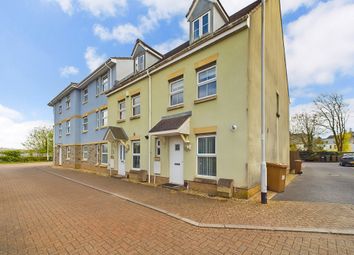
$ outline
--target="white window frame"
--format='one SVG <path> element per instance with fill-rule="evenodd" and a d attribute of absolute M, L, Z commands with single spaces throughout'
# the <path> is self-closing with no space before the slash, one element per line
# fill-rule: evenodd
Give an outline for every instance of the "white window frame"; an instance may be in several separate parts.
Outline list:
<path fill-rule="evenodd" d="M 215 134 L 211 134 L 209 135 L 197 135 L 197 139 L 196 154 L 196 173 L 197 177 L 199 177 L 207 179 L 216 179 L 217 177 L 217 162 L 215 171 L 216 172 L 216 176 L 214 176 L 202 175 L 198 173 L 198 158 L 201 157 L 215 157 L 217 161 L 217 135 Z M 215 154 L 199 154 L 199 138 L 211 138 L 209 137 L 214 137 L 215 139 Z"/>
<path fill-rule="evenodd" d="M 66 149 L 66 160 L 70 160 L 71 150 L 70 146 L 67 146 Z"/>
<path fill-rule="evenodd" d="M 100 161 L 100 157 L 99 159 L 100 155 L 100 144 L 96 144 L 96 164 L 99 165 Z"/>
<path fill-rule="evenodd" d="M 101 144 L 101 149 L 100 154 L 101 156 L 100 161 L 101 165 L 108 165 L 109 158 L 108 157 L 108 144 Z M 107 155 L 107 162 L 102 162 L 103 156 L 103 155 Z M 103 148 L 105 146 L 107 146 L 107 152 L 102 152 L 104 151 Z"/>
<path fill-rule="evenodd" d="M 119 118 L 119 120 L 125 120 L 126 118 L 126 101 L 124 100 L 122 100 L 118 102 Z M 124 106 L 124 107 L 121 106 L 125 105 Z"/>
<path fill-rule="evenodd" d="M 83 90 L 83 94 L 82 103 L 84 104 L 88 103 L 88 88 L 86 88 Z"/>
<path fill-rule="evenodd" d="M 62 137 L 62 133 L 63 129 L 62 128 L 62 124 L 59 124 L 58 127 L 58 135 L 60 139 Z"/>
<path fill-rule="evenodd" d="M 100 128 L 103 128 L 108 126 L 108 109 L 104 109 L 100 111 Z M 104 116 L 104 114 L 106 111 L 106 116 Z"/>
<path fill-rule="evenodd" d="M 135 170 L 141 170 L 141 143 L 138 139 L 138 141 L 132 141 L 132 169 Z M 139 168 L 135 168 L 134 165 L 134 157 L 139 157 Z M 135 153 L 134 150 L 134 144 L 139 144 L 140 149 L 139 153 Z"/>
<path fill-rule="evenodd" d="M 137 94 L 133 96 L 132 97 L 131 101 L 132 105 L 132 115 L 133 117 L 137 117 L 141 115 L 141 95 L 139 94 Z M 138 114 L 134 114 L 134 109 L 136 108 L 139 107 L 139 112 Z M 134 99 L 139 97 L 139 103 L 135 104 L 134 103 Z"/>
<path fill-rule="evenodd" d="M 71 121 L 69 120 L 70 121 L 66 121 L 66 135 L 70 135 L 71 131 Z"/>
<path fill-rule="evenodd" d="M 58 114 L 62 114 L 62 105 L 59 105 L 58 108 Z"/>
<path fill-rule="evenodd" d="M 184 78 L 183 78 L 176 80 L 169 83 L 169 106 L 172 107 L 182 105 L 184 104 Z M 172 97 L 177 94 L 181 93 L 182 91 L 182 103 L 172 104 Z M 177 83 L 180 83 L 178 82 L 182 82 L 182 88 L 179 90 L 172 92 L 172 86 Z"/>
<path fill-rule="evenodd" d="M 145 55 L 143 54 L 138 56 L 137 56 L 135 60 L 135 68 L 137 73 L 143 71 L 145 68 Z M 141 63 L 138 61 L 142 60 L 142 62 Z"/>
<path fill-rule="evenodd" d="M 99 129 L 100 127 L 100 118 L 101 120 L 100 115 L 101 114 L 100 111 L 97 111 L 96 114 L 96 129 Z"/>
<path fill-rule="evenodd" d="M 89 157 L 88 145 L 83 145 L 82 148 L 82 159 L 83 161 L 87 161 Z"/>
<path fill-rule="evenodd" d="M 66 108 L 67 110 L 70 109 L 71 105 L 71 101 L 70 96 L 67 96 L 66 99 L 66 103 L 65 101 L 66 105 Z"/>
<path fill-rule="evenodd" d="M 96 82 L 96 97 L 98 97 L 100 95 L 101 91 L 100 79 L 99 81 L 99 78 Z"/>
<path fill-rule="evenodd" d="M 205 68 L 197 72 L 197 89 L 196 94 L 197 92 L 197 100 L 212 97 L 217 95 L 217 67 L 216 65 L 212 65 L 212 66 Z M 206 84 L 214 82 L 215 80 L 216 84 L 216 89 L 215 94 L 208 95 L 204 97 L 199 97 L 199 87 L 206 85 Z M 215 78 L 203 82 L 199 82 L 199 74 L 203 72 L 205 72 L 214 68 L 215 68 Z"/>
<path fill-rule="evenodd" d="M 82 132 L 88 132 L 88 116 L 86 116 L 82 118 Z"/>
<path fill-rule="evenodd" d="M 197 40 L 208 34 L 210 34 L 211 30 L 211 21 L 210 16 L 211 18 L 210 11 L 208 11 L 208 12 L 195 19 L 192 23 L 192 31 L 193 37 L 192 37 L 195 42 Z M 208 31 L 207 33 L 203 33 L 203 17 L 206 17 L 204 16 L 208 16 Z M 197 38 L 195 36 L 195 22 L 196 22 L 199 21 L 199 34 Z"/>
<path fill-rule="evenodd" d="M 101 93 L 103 93 L 108 90 L 109 90 L 109 76 L 107 72 L 106 74 L 104 74 L 101 78 Z M 106 80 L 107 78 L 107 82 L 105 84 L 104 80 Z"/>
<path fill-rule="evenodd" d="M 160 138 L 156 138 L 155 141 L 155 157 L 160 157 L 161 155 L 161 140 Z"/>

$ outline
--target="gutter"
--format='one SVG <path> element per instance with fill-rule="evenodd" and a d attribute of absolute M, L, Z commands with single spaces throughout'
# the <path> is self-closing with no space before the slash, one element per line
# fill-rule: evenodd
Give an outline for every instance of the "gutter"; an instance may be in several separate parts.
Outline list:
<path fill-rule="evenodd" d="M 152 127 L 152 94 L 151 96 L 152 79 L 149 70 L 146 71 L 148 77 L 149 77 L 148 96 L 148 124 L 149 128 L 148 130 L 150 131 Z M 151 135 L 149 131 L 148 136 L 148 177 L 148 183 L 151 183 L 151 142 Z M 154 184 L 155 182 L 155 174 L 154 176 Z"/>

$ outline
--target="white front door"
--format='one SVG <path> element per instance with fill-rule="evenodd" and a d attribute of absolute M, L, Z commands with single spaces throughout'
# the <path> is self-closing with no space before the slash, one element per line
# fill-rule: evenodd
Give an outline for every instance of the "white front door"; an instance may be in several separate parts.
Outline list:
<path fill-rule="evenodd" d="M 177 137 L 171 137 L 169 140 L 169 144 L 170 150 L 169 148 L 170 170 L 170 183 L 176 184 L 179 185 L 184 185 L 183 164 L 183 156 L 184 150 L 183 141 L 181 138 Z"/>
<path fill-rule="evenodd" d="M 62 164 L 62 146 L 59 146 L 59 166 L 63 165 Z"/>
<path fill-rule="evenodd" d="M 118 161 L 119 161 L 118 164 L 118 174 L 122 176 L 125 176 L 125 146 L 121 144 L 119 144 L 119 148 L 118 153 L 119 154 Z"/>

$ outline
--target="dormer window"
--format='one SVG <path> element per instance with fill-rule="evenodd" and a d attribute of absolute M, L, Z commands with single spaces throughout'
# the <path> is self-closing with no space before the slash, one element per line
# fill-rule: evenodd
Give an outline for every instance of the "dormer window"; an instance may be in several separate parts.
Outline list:
<path fill-rule="evenodd" d="M 144 55 L 139 55 L 141 56 L 136 57 L 135 61 L 136 71 L 137 72 L 143 71 L 145 67 L 145 60 Z"/>
<path fill-rule="evenodd" d="M 193 39 L 196 40 L 209 33 L 210 31 L 210 12 L 207 12 L 207 13 L 193 21 Z"/>

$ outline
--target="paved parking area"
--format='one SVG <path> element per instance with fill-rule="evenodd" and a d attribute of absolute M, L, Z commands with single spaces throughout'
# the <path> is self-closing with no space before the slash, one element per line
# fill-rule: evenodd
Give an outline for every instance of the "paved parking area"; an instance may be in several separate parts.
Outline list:
<path fill-rule="evenodd" d="M 354 167 L 342 167 L 337 164 L 339 163 L 305 163 L 304 172 L 301 176 L 299 176 L 289 185 L 287 187 L 285 192 L 277 195 L 272 199 L 276 200 L 297 201 L 326 202 L 333 203 L 354 204 Z"/>
<path fill-rule="evenodd" d="M 348 254 L 354 254 L 354 236 L 257 231 L 204 229 L 197 228 L 145 208 L 52 175 L 33 167 L 12 167 L 0 166 L 0 254 L 154 254 Z"/>

